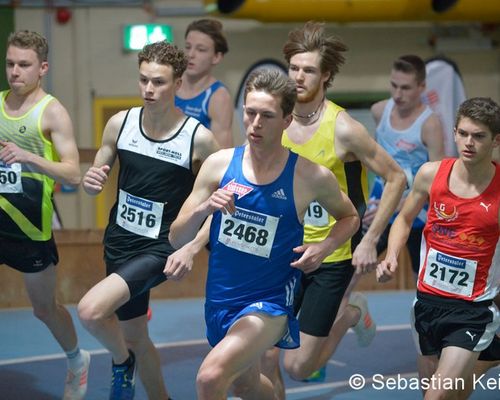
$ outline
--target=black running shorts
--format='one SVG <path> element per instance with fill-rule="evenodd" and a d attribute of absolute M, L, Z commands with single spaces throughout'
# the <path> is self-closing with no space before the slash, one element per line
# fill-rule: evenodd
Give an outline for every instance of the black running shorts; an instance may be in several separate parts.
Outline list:
<path fill-rule="evenodd" d="M 414 329 L 418 335 L 418 345 L 422 355 L 439 355 L 443 347 L 454 346 L 477 352 L 485 352 L 481 359 L 497 359 L 498 353 L 498 345 L 496 337 L 496 331 L 500 323 L 498 311 L 491 301 L 473 302 L 457 299 L 447 299 L 418 292 L 413 308 Z"/>
<path fill-rule="evenodd" d="M 56 265 L 59 259 L 55 242 L 53 237 L 47 241 L 38 241 L 14 239 L 0 236 L 0 264 L 5 264 L 23 273 L 34 273 L 42 271 L 51 265 Z"/>
<path fill-rule="evenodd" d="M 327 337 L 336 318 L 342 299 L 349 284 L 352 278 L 354 271 L 351 260 L 347 260 L 340 262 L 323 263 L 316 271 L 311 273 L 302 275 L 301 284 L 296 294 L 294 301 L 294 308 L 299 320 L 300 331 L 313 336 L 320 337 Z"/>
<path fill-rule="evenodd" d="M 115 311 L 120 320 L 129 320 L 147 314 L 149 302 L 150 289 L 158 285 L 166 280 L 166 276 L 163 272 L 166 262 L 166 258 L 154 255 L 147 254 L 143 254 L 137 256 L 126 262 L 118 265 L 107 263 L 106 267 L 107 277 L 114 272 L 124 279 L 128 286 L 130 293 L 130 300 Z"/>

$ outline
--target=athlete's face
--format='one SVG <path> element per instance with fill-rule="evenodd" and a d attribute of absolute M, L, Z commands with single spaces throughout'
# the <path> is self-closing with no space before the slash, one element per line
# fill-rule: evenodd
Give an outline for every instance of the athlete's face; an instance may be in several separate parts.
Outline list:
<path fill-rule="evenodd" d="M 39 87 L 41 78 L 48 71 L 48 63 L 40 61 L 35 51 L 31 49 L 24 49 L 13 46 L 9 46 L 6 55 L 6 72 L 7 80 L 12 91 L 17 94 L 22 95 L 29 93 Z"/>
<path fill-rule="evenodd" d="M 462 117 L 454 131 L 454 136 L 459 156 L 465 163 L 477 163 L 486 159 L 490 159 L 493 149 L 500 147 L 500 134 L 493 136 L 491 131 L 484 124 L 474 121 L 466 117 Z"/>
<path fill-rule="evenodd" d="M 215 46 L 214 42 L 210 36 L 204 33 L 197 31 L 190 31 L 186 37 L 185 42 L 185 53 L 188 59 L 188 65 L 185 73 L 188 75 L 197 76 L 202 76 L 210 73 L 212 67 L 222 60 L 222 53 L 215 53 Z"/>
<path fill-rule="evenodd" d="M 258 146 L 266 147 L 267 144 L 278 143 L 280 146 L 282 133 L 288 126 L 292 119 L 291 115 L 285 117 L 281 108 L 281 98 L 262 91 L 250 91 L 247 95 L 245 101 L 243 122 L 246 130 L 246 135 L 248 142 Z"/>
<path fill-rule="evenodd" d="M 291 58 L 288 73 L 289 77 L 295 81 L 297 89 L 297 103 L 307 103 L 319 97 L 323 97 L 324 91 L 324 84 L 329 78 L 329 73 L 321 73 L 320 64 L 320 55 L 317 51 L 294 54 Z"/>
<path fill-rule="evenodd" d="M 409 73 L 405 73 L 401 71 L 392 70 L 390 77 L 390 86 L 391 96 L 395 103 L 396 108 L 402 111 L 410 111 L 420 105 L 422 93 L 425 89 L 425 85 L 423 82 L 418 83 L 415 74 Z"/>
<path fill-rule="evenodd" d="M 163 107 L 174 103 L 175 93 L 180 85 L 181 81 L 179 78 L 174 78 L 173 68 L 169 65 L 165 65 L 154 62 L 142 62 L 139 69 L 139 84 L 142 98 L 143 98 L 145 106 L 149 106 L 157 104 Z"/>

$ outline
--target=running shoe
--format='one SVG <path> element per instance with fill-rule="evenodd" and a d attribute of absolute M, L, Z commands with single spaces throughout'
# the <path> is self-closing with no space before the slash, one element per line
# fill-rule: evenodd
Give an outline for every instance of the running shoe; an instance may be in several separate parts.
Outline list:
<path fill-rule="evenodd" d="M 70 369 L 68 369 L 65 386 L 63 400 L 79 400 L 83 399 L 86 393 L 87 389 L 88 371 L 90 363 L 90 353 L 84 350 L 80 350 L 84 363 L 82 368 L 76 372 L 74 372 Z"/>
<path fill-rule="evenodd" d="M 134 398 L 135 390 L 135 376 L 136 372 L 135 359 L 134 353 L 130 352 L 130 356 L 132 359 L 132 365 L 117 365 L 113 364 L 112 369 L 112 375 L 111 390 L 109 400 L 131 400 Z"/>
<path fill-rule="evenodd" d="M 354 326 L 352 328 L 355 333 L 357 337 L 358 345 L 361 347 L 365 347 L 369 346 L 375 336 L 376 332 L 376 325 L 371 316 L 369 312 L 368 307 L 367 301 L 365 296 L 358 292 L 353 292 L 350 297 L 349 304 L 350 305 L 359 309 L 361 313 L 358 323 Z"/>
<path fill-rule="evenodd" d="M 313 372 L 308 378 L 304 379 L 303 378 L 303 382 L 324 382 L 326 378 L 326 365 Z"/>

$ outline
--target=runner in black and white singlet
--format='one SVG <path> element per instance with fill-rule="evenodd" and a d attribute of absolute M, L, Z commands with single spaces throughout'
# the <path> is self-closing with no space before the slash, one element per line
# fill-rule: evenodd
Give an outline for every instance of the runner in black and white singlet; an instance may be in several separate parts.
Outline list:
<path fill-rule="evenodd" d="M 139 107 L 128 110 L 117 141 L 117 153 L 120 164 L 117 200 L 110 212 L 109 223 L 106 229 L 104 240 L 106 262 L 110 264 L 121 264 L 140 254 L 146 253 L 165 258 L 174 251 L 167 240 L 155 240 L 168 237 L 168 231 L 182 204 L 191 190 L 195 177 L 192 165 L 193 141 L 200 124 L 195 118 L 187 117 L 180 121 L 172 136 L 164 140 L 154 140 L 147 136 L 142 125 L 143 107 Z"/>
<path fill-rule="evenodd" d="M 182 51 L 167 42 L 160 42 L 145 46 L 139 54 L 139 83 L 144 106 L 120 112 L 111 117 L 104 130 L 102 144 L 96 155 L 93 165 L 85 175 L 83 182 L 85 191 L 93 196 L 101 192 L 117 156 L 120 164 L 116 202 L 111 211 L 104 239 L 105 256 L 107 277 L 92 288 L 81 300 L 78 307 L 79 315 L 84 325 L 112 354 L 113 370 L 110 399 L 132 398 L 135 390 L 135 373 L 137 368 L 149 399 L 168 399 L 157 352 L 148 335 L 147 316 L 150 289 L 167 279 L 181 279 L 191 268 L 194 256 L 206 242 L 209 231 L 201 231 L 199 240 L 196 239 L 178 251 L 174 250 L 168 241 L 169 229 L 183 202 L 191 191 L 195 176 L 201 164 L 218 147 L 213 135 L 196 120 L 183 114 L 174 106 L 174 97 L 187 62 Z"/>

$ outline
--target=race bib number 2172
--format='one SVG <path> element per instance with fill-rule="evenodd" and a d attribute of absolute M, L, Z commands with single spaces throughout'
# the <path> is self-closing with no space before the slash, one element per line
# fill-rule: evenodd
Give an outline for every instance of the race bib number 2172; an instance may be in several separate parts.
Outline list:
<path fill-rule="evenodd" d="M 446 292 L 460 295 L 468 297 L 472 295 L 475 280 L 477 261 L 452 256 L 434 249 L 430 247 L 427 258 L 427 264 L 425 269 L 424 282 L 431 286 Z"/>

